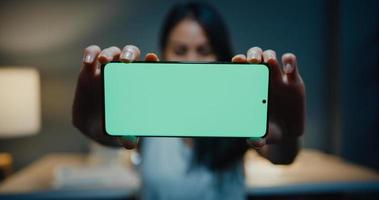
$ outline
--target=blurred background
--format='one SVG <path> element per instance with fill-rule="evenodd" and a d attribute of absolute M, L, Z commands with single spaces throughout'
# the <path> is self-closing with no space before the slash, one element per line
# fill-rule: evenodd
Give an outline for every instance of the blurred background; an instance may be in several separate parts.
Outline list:
<path fill-rule="evenodd" d="M 379 32 L 379 1 L 337 0 L 275 1 L 240 0 L 242 1 L 207 1 L 218 9 L 226 21 L 230 31 L 235 54 L 244 53 L 251 47 L 258 46 L 264 49 L 275 49 L 279 55 L 290 51 L 297 55 L 299 68 L 306 86 L 307 110 L 306 129 L 303 139 L 304 147 L 319 150 L 325 153 L 336 155 L 346 161 L 364 166 L 375 171 L 379 170 Z M 77 77 L 79 72 L 83 49 L 88 45 L 96 44 L 103 48 L 114 46 L 122 47 L 127 44 L 134 44 L 140 48 L 143 54 L 150 52 L 158 52 L 158 37 L 162 21 L 167 11 L 176 1 L 170 0 L 150 1 L 146 0 L 106 1 L 49 1 L 45 0 L 25 1 L 0 1 L 0 69 L 7 67 L 28 66 L 38 70 L 41 83 L 41 126 L 37 134 L 25 137 L 0 139 L 0 152 L 11 153 L 13 160 L 13 170 L 18 171 L 44 155 L 54 152 L 88 153 L 90 141 L 71 125 L 71 110 Z M 0 93 L 0 104 L 3 98 Z"/>

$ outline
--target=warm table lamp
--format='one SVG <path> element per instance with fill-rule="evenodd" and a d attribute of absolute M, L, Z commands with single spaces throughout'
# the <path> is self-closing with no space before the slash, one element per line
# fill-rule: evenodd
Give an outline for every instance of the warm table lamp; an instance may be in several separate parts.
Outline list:
<path fill-rule="evenodd" d="M 39 132 L 41 122 L 40 109 L 40 85 L 39 74 L 36 69 L 24 67 L 0 67 L 0 139 L 12 138 L 32 135 Z M 0 154 L 0 163 L 4 166 L 0 166 L 3 171 L 9 171 L 11 164 L 11 158 L 9 154 Z M 5 160 L 9 160 L 9 162 L 3 161 Z M 9 163 L 7 167 L 6 163 Z"/>

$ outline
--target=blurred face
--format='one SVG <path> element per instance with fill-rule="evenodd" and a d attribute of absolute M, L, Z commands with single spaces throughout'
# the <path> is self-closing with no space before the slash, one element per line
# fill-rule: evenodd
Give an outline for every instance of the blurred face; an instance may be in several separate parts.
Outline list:
<path fill-rule="evenodd" d="M 166 48 L 163 53 L 163 59 L 170 61 L 216 61 L 216 56 L 212 50 L 206 35 L 204 31 L 200 25 L 196 21 L 187 18 L 178 23 L 171 32 L 168 38 Z"/>

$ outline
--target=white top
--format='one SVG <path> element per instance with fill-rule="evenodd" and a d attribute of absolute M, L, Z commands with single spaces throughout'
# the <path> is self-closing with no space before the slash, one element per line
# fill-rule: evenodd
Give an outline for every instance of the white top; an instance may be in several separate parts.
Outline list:
<path fill-rule="evenodd" d="M 143 185 L 141 193 L 142 199 L 149 200 L 156 200 L 165 199 L 163 200 L 178 199 L 184 200 L 189 199 L 198 199 L 211 200 L 228 199 L 239 200 L 245 199 L 245 188 L 242 163 L 238 163 L 235 167 L 219 174 L 215 174 L 204 166 L 193 166 L 192 161 L 193 152 L 188 146 L 184 144 L 183 139 L 179 138 L 166 138 L 144 138 L 141 152 L 142 158 L 142 162 L 139 169 L 142 176 Z"/>

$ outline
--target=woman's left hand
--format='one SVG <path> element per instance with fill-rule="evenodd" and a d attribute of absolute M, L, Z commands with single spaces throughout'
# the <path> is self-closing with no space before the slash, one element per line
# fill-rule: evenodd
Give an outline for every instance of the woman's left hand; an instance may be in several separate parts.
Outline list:
<path fill-rule="evenodd" d="M 253 63 L 257 64 L 262 63 L 267 65 L 270 69 L 269 110 L 269 127 L 268 134 L 263 138 L 252 138 L 247 141 L 249 145 L 258 150 L 262 154 L 274 163 L 277 160 L 293 160 L 297 153 L 298 138 L 304 133 L 305 115 L 305 88 L 304 83 L 299 73 L 297 65 L 296 56 L 291 53 L 286 53 L 281 56 L 281 65 L 277 59 L 275 51 L 271 50 L 262 51 L 262 49 L 258 47 L 254 47 L 249 49 L 246 55 L 242 54 L 237 55 L 232 58 L 232 62 L 245 63 Z M 276 154 L 284 154 L 279 156 L 291 156 L 294 158 L 279 158 Z"/>

